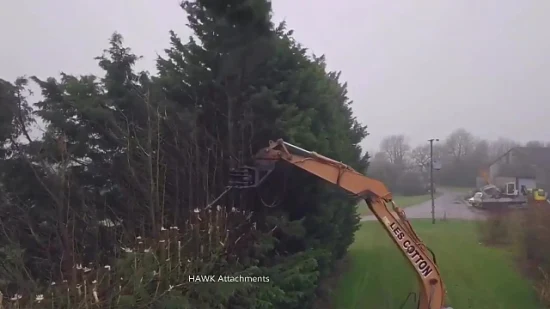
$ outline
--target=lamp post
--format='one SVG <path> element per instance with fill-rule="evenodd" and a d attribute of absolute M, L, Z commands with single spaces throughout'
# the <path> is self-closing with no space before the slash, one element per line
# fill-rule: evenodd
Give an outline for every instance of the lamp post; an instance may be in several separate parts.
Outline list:
<path fill-rule="evenodd" d="M 435 139 L 433 138 L 428 140 L 430 144 L 430 183 L 431 203 L 432 224 L 435 224 L 435 212 L 434 193 L 433 170 L 433 142 L 435 141 L 439 141 L 439 139 Z"/>

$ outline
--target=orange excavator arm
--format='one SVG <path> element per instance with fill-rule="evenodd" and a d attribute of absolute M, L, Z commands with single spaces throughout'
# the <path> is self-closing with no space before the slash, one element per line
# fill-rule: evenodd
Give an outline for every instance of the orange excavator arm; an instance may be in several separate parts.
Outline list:
<path fill-rule="evenodd" d="M 249 178 L 243 177 L 243 171 L 241 171 L 241 182 L 232 184 L 240 188 L 258 186 L 273 169 L 276 161 L 285 161 L 326 181 L 332 183 L 353 194 L 364 199 L 370 209 L 409 263 L 414 269 L 419 281 L 420 289 L 418 303 L 418 309 L 439 309 L 444 308 L 445 289 L 434 257 L 429 255 L 429 250 L 423 243 L 414 231 L 402 210 L 396 206 L 392 199 L 392 195 L 382 182 L 365 176 L 345 164 L 285 142 L 281 139 L 275 142 L 271 141 L 269 146 L 259 151 L 256 156 L 256 165 L 253 169 L 256 175 L 248 174 Z M 262 172 L 266 173 L 265 177 L 260 177 Z M 392 210 L 388 210 L 388 205 L 392 205 Z M 234 170 L 234 176 L 239 173 Z"/>
<path fill-rule="evenodd" d="M 480 170 L 480 174 L 483 179 L 486 183 L 486 185 L 487 185 L 491 184 L 489 178 L 489 173 L 488 168 L 484 168 Z"/>

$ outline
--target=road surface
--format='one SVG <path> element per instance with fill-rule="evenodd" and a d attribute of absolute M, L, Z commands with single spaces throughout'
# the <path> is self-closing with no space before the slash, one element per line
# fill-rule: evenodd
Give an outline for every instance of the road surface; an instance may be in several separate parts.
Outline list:
<path fill-rule="evenodd" d="M 463 199 L 463 193 L 459 193 L 443 189 L 439 189 L 442 195 L 435 199 L 435 215 L 436 219 L 441 219 L 445 217 L 449 219 L 476 220 L 484 220 L 484 215 L 481 210 L 474 209 L 467 204 Z M 431 218 L 431 199 L 429 201 L 416 205 L 404 208 L 407 218 L 411 219 L 424 218 L 428 219 Z M 361 221 L 373 221 L 377 219 L 372 215 L 362 217 Z"/>

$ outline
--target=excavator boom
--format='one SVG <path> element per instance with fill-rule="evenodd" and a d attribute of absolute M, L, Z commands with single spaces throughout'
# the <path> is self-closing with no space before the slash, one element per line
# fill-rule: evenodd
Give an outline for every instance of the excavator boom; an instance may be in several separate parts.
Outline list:
<path fill-rule="evenodd" d="M 370 209 L 409 263 L 414 269 L 419 281 L 420 289 L 418 303 L 418 309 L 444 309 L 445 288 L 441 278 L 439 269 L 435 262 L 435 257 L 429 255 L 430 251 L 423 243 L 414 231 L 402 210 L 396 206 L 392 199 L 392 195 L 383 183 L 377 180 L 369 178 L 350 167 L 342 163 L 316 153 L 285 142 L 281 140 L 271 141 L 268 147 L 260 150 L 255 157 L 255 166 L 232 171 L 233 181 L 232 185 L 241 188 L 247 188 L 259 186 L 275 167 L 276 162 L 284 161 L 293 165 L 341 188 L 365 200 Z M 392 205 L 392 210 L 388 209 L 388 205 Z"/>

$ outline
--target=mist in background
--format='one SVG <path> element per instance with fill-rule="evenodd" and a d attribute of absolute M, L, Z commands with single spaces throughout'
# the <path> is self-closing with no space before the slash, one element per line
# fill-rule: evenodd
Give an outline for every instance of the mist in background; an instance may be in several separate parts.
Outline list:
<path fill-rule="evenodd" d="M 342 79 L 348 82 L 349 96 L 355 101 L 354 110 L 359 120 L 368 125 L 370 136 L 363 142 L 366 150 L 378 149 L 384 136 L 405 133 L 411 144 L 427 143 L 428 138 L 443 138 L 460 126 L 482 138 L 491 139 L 505 137 L 521 142 L 532 140 L 550 141 L 550 122 L 546 120 L 550 110 L 550 60 L 550 38 L 542 33 L 550 27 L 550 1 L 451 1 L 401 2 L 346 0 L 338 2 L 323 0 L 279 0 L 272 3 L 276 22 L 286 20 L 298 41 L 317 55 L 326 54 L 329 70 L 342 70 Z M 26 1 L 5 1 L 0 12 L 0 26 L 3 42 L 0 52 L 1 78 L 13 81 L 19 75 L 36 75 L 41 78 L 58 75 L 61 71 L 77 74 L 100 73 L 95 58 L 108 46 L 109 36 L 115 31 L 120 32 L 135 53 L 144 57 L 137 67 L 155 73 L 155 59 L 169 44 L 168 31 L 173 28 L 183 39 L 192 33 L 186 28 L 186 17 L 177 0 L 75 1 Z"/>

